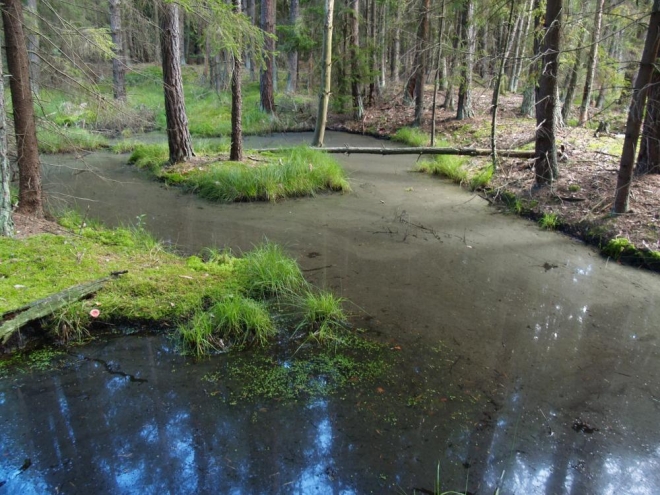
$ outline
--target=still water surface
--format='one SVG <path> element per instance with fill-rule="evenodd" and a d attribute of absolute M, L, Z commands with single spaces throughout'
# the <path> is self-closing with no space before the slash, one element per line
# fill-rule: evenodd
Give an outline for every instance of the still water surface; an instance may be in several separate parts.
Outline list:
<path fill-rule="evenodd" d="M 230 405 L 202 376 L 223 366 L 221 357 L 198 363 L 176 355 L 168 339 L 157 334 L 109 338 L 75 350 L 68 366 L 57 372 L 34 372 L 0 380 L 0 493 L 155 493 L 299 494 L 432 493 L 439 465 L 441 489 L 492 495 L 500 483 L 500 494 L 655 494 L 660 492 L 660 357 L 657 346 L 660 333 L 659 276 L 609 262 L 589 248 L 558 234 L 541 231 L 532 223 L 497 213 L 481 199 L 440 180 L 409 172 L 416 157 L 339 156 L 350 176 L 354 192 L 272 203 L 215 205 L 148 180 L 124 164 L 127 157 L 95 152 L 81 162 L 69 157 L 46 157 L 46 187 L 55 203 L 79 206 L 110 225 L 134 222 L 139 215 L 151 231 L 183 252 L 193 253 L 208 245 L 242 251 L 267 238 L 282 245 L 299 261 L 312 283 L 330 288 L 354 302 L 355 323 L 375 339 L 390 344 L 395 365 L 391 376 L 367 389 L 357 387 L 326 398 L 291 403 L 268 401 Z M 310 141 L 308 133 L 247 139 L 248 148 Z M 327 145 L 388 146 L 370 138 L 329 132 Z"/>

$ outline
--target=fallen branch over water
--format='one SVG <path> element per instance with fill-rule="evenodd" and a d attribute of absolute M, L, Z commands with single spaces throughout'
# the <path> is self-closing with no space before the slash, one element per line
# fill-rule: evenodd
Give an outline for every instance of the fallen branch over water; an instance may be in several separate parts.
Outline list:
<path fill-rule="evenodd" d="M 89 282 L 70 287 L 50 296 L 33 302 L 25 306 L 6 312 L 0 316 L 0 320 L 5 322 L 0 327 L 0 342 L 4 345 L 15 331 L 19 330 L 23 326 L 33 321 L 51 314 L 55 311 L 71 303 L 97 291 L 102 288 L 105 283 L 127 272 L 123 271 L 121 272 L 113 272 L 110 276 Z"/>
<path fill-rule="evenodd" d="M 491 156 L 492 150 L 488 149 L 470 148 L 447 148 L 425 147 L 407 147 L 395 148 L 373 147 L 334 147 L 314 148 L 328 153 L 363 154 L 396 155 L 453 155 L 476 156 Z M 523 150 L 498 150 L 498 156 L 512 158 L 523 158 L 527 159 L 534 158 L 536 152 Z M 273 153 L 291 150 L 292 148 L 263 148 L 250 151 L 261 152 L 259 153 L 269 152 Z"/>

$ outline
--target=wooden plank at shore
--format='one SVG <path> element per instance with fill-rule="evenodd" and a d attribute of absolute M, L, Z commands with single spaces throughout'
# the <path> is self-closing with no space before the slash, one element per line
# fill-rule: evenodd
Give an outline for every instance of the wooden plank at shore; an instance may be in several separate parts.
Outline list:
<path fill-rule="evenodd" d="M 108 277 L 70 287 L 57 293 L 42 299 L 33 302 L 25 306 L 7 312 L 0 316 L 0 321 L 7 320 L 0 327 L 0 343 L 5 344 L 14 332 L 18 330 L 23 326 L 32 321 L 42 318 L 67 305 L 99 290 L 110 280 L 127 272 L 124 271 L 120 272 L 114 272 Z"/>
<path fill-rule="evenodd" d="M 362 154 L 397 155 L 452 155 L 475 156 L 491 156 L 492 152 L 490 149 L 468 148 L 408 147 L 395 147 L 391 148 L 379 147 L 346 147 L 332 147 L 314 148 L 327 153 Z M 498 150 L 497 155 L 501 157 L 532 159 L 535 155 L 535 151 L 517 150 Z M 294 148 L 263 148 L 249 151 L 262 153 L 267 152 L 275 153 L 292 150 Z"/>

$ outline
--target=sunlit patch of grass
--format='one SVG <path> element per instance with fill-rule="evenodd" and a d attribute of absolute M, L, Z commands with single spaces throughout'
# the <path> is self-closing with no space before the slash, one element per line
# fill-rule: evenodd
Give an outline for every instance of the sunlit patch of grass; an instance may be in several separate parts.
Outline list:
<path fill-rule="evenodd" d="M 554 230 L 558 228 L 561 222 L 557 214 L 553 213 L 544 213 L 542 217 L 538 221 L 539 226 L 543 229 L 548 230 Z"/>
<path fill-rule="evenodd" d="M 391 137 L 392 141 L 400 142 L 415 147 L 421 147 L 429 145 L 430 138 L 428 134 L 416 127 L 404 127 L 397 130 Z"/>
<path fill-rule="evenodd" d="M 629 239 L 618 237 L 610 240 L 606 245 L 601 248 L 603 254 L 616 260 L 618 260 L 624 256 L 633 256 L 637 254 L 637 250 L 634 244 Z"/>
<path fill-rule="evenodd" d="M 289 153 L 273 157 L 271 162 L 265 165 L 251 166 L 246 164 L 229 162 L 214 164 L 206 171 L 191 175 L 190 180 L 197 194 L 209 200 L 224 202 L 263 200 L 273 201 L 287 197 L 311 196 L 322 190 L 349 191 L 350 187 L 344 171 L 335 159 L 320 151 L 302 147 L 298 147 Z"/>
<path fill-rule="evenodd" d="M 419 172 L 423 172 L 448 178 L 454 182 L 460 184 L 464 182 L 468 179 L 468 173 L 465 167 L 466 160 L 462 157 L 454 155 L 438 155 L 433 158 L 434 159 L 419 161 L 414 170 Z"/>
<path fill-rule="evenodd" d="M 240 266 L 239 271 L 247 294 L 252 297 L 283 297 L 297 292 L 304 284 L 304 279 L 301 271 L 296 261 L 286 255 L 281 247 L 269 242 L 265 242 L 247 253 L 243 257 L 243 262 Z"/>
<path fill-rule="evenodd" d="M 162 167 L 166 165 L 169 161 L 169 151 L 167 143 L 157 143 L 153 144 L 136 144 L 129 158 L 128 163 L 136 166 L 141 169 L 146 169 L 155 174 L 159 173 Z"/>

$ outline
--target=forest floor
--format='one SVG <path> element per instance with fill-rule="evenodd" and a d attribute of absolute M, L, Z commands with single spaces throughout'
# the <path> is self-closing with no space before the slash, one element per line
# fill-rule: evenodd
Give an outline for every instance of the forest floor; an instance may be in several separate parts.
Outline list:
<path fill-rule="evenodd" d="M 635 176 L 631 191 L 629 213 L 617 216 L 611 215 L 619 162 L 624 136 L 625 114 L 610 111 L 606 114 L 593 116 L 587 127 L 565 126 L 559 132 L 558 145 L 564 145 L 566 158 L 560 163 L 560 177 L 551 187 L 534 189 L 534 174 L 531 160 L 517 159 L 500 159 L 498 173 L 493 175 L 488 192 L 489 200 L 506 205 L 517 213 L 537 220 L 546 215 L 556 215 L 559 222 L 556 228 L 594 244 L 602 248 L 613 239 L 625 238 L 642 251 L 660 251 L 660 239 L 658 221 L 660 214 L 660 175 Z M 473 96 L 475 118 L 462 121 L 455 120 L 455 111 L 437 108 L 437 136 L 455 146 L 489 148 L 491 119 L 490 110 L 491 90 L 476 90 Z M 353 121 L 350 116 L 334 115 L 331 121 L 332 128 L 385 137 L 392 136 L 399 128 L 413 124 L 414 107 L 404 102 L 401 93 L 380 98 L 374 107 L 366 109 L 363 121 Z M 522 96 L 515 95 L 502 97 L 497 130 L 497 144 L 499 149 L 534 149 L 534 119 L 520 117 L 519 112 Z M 430 133 L 432 89 L 427 99 L 423 130 Z M 594 133 L 599 120 L 607 120 L 612 133 Z M 490 162 L 490 158 L 473 158 L 484 163 Z M 509 199 L 515 196 L 514 205 Z"/>

